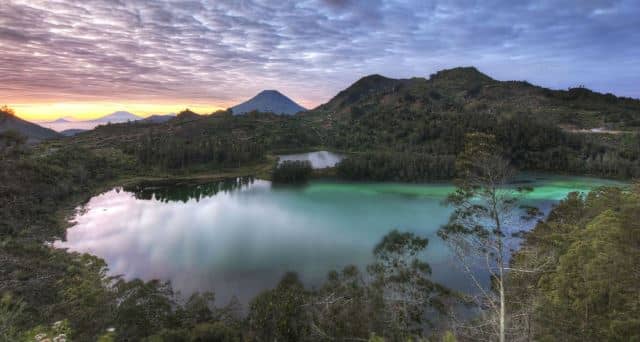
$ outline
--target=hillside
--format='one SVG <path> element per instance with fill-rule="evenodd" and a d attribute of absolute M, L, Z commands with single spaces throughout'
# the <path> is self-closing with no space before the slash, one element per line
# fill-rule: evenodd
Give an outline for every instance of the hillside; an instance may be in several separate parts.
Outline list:
<path fill-rule="evenodd" d="M 8 112 L 0 111 L 0 133 L 10 130 L 18 131 L 22 135 L 26 137 L 29 143 L 35 143 L 43 140 L 60 137 L 61 135 L 50 129 L 42 127 L 38 125 L 21 119 Z"/>
<path fill-rule="evenodd" d="M 159 114 L 154 114 L 145 118 L 140 120 L 140 121 L 144 122 L 155 123 L 162 123 L 170 120 L 176 117 L 175 115 L 171 114 L 165 114 L 167 115 Z"/>
<path fill-rule="evenodd" d="M 600 94 L 584 88 L 574 88 L 567 90 L 553 90 L 539 87 L 523 81 L 497 81 L 472 67 L 463 67 L 439 71 L 428 78 L 392 79 L 377 75 L 364 77 L 339 93 L 327 103 L 318 107 L 309 114 L 323 117 L 325 125 L 330 125 L 333 120 L 347 121 L 373 119 L 374 113 L 389 115 L 403 112 L 419 116 L 427 116 L 431 114 L 462 114 L 469 113 L 508 118 L 522 114 L 531 115 L 548 123 L 568 128 L 575 128 L 635 129 L 640 128 L 640 101 L 635 99 L 620 98 L 610 94 Z"/>
<path fill-rule="evenodd" d="M 292 115 L 307 110 L 276 90 L 264 90 L 249 100 L 233 107 L 231 109 L 234 115 L 239 115 L 254 111 L 268 113 Z"/>
<path fill-rule="evenodd" d="M 290 116 L 253 112 L 242 115 L 233 115 L 228 111 L 202 116 L 187 110 L 165 123 L 151 124 L 141 121 L 103 126 L 74 138 L 79 144 L 89 147 L 116 147 L 135 154 L 131 147 L 148 144 L 144 154 L 155 154 L 154 150 L 166 144 L 168 153 L 178 156 L 184 154 L 180 165 L 197 164 L 200 159 L 194 157 L 192 162 L 186 160 L 198 154 L 199 149 L 214 145 L 225 151 L 233 146 L 270 153 L 274 151 L 309 149 L 320 147 L 355 152 L 373 152 L 354 155 L 340 172 L 344 178 L 369 178 L 384 180 L 386 174 L 396 174 L 396 180 L 415 181 L 452 178 L 454 157 L 461 151 L 466 133 L 481 132 L 493 135 L 513 164 L 523 170 L 558 172 L 627 178 L 640 176 L 640 140 L 635 132 L 638 128 L 639 101 L 594 93 L 584 89 L 560 91 L 546 89 L 523 82 L 504 82 L 495 80 L 473 68 L 457 68 L 438 72 L 428 79 L 418 78 L 396 80 L 377 75 L 364 77 L 326 103 L 313 110 Z M 593 133 L 578 131 L 575 127 L 615 129 L 623 132 L 616 134 Z M 403 170 L 402 175 L 384 170 Z"/>

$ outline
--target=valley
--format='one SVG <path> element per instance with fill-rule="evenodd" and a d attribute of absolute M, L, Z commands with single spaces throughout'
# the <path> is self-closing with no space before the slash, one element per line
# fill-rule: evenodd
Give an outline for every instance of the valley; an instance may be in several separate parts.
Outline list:
<path fill-rule="evenodd" d="M 581 280 L 561 278 L 561 267 L 583 267 L 568 263 L 580 241 L 599 241 L 600 236 L 588 230 L 612 214 L 610 227 L 632 225 L 638 194 L 634 179 L 640 176 L 640 142 L 637 118 L 640 101 L 591 92 L 585 89 L 549 90 L 523 82 L 499 82 L 473 68 L 454 68 L 423 78 L 395 80 L 375 75 L 362 78 L 321 106 L 295 114 L 251 111 L 238 115 L 232 109 L 203 115 L 187 110 L 165 120 L 142 120 L 103 124 L 66 138 L 54 133 L 39 143 L 24 144 L 33 130 L 2 131 L 0 198 L 4 206 L 0 214 L 1 249 L 0 292 L 9 294 L 10 312 L 21 310 L 12 326 L 29 332 L 46 322 L 66 319 L 78 340 L 91 340 L 98 337 L 137 340 L 189 334 L 203 325 L 238 339 L 271 332 L 269 316 L 282 314 L 287 323 L 302 327 L 291 340 L 314 335 L 306 331 L 316 324 L 329 331 L 340 330 L 335 318 L 357 310 L 372 320 L 353 314 L 349 323 L 368 322 L 341 334 L 366 338 L 373 332 L 390 337 L 423 335 L 399 320 L 390 325 L 383 320 L 395 306 L 381 296 L 392 286 L 419 285 L 433 297 L 413 309 L 430 313 L 416 318 L 421 332 L 432 318 L 440 323 L 423 331 L 439 335 L 455 330 L 460 340 L 472 340 L 486 332 L 466 331 L 446 310 L 469 304 L 480 318 L 485 311 L 470 299 L 481 291 L 472 284 L 441 233 L 456 209 L 449 201 L 462 187 L 465 156 L 497 156 L 521 172 L 518 177 L 501 179 L 499 190 L 512 194 L 532 187 L 510 214 L 520 222 L 509 227 L 523 232 L 497 239 L 508 241 L 503 264 L 545 270 L 530 277 L 508 273 L 509 296 L 528 298 L 526 311 L 511 320 L 510 336 L 530 336 L 521 328 L 531 323 L 537 336 L 568 336 L 571 330 L 592 321 L 587 318 L 546 330 L 543 323 L 546 317 L 575 317 L 569 306 L 558 304 L 553 291 L 566 290 Z M 411 280 L 397 285 L 386 272 L 402 272 L 386 263 L 386 253 L 410 260 Z M 634 255 L 635 232 L 614 230 L 610 233 L 631 234 L 626 238 L 610 237 L 611 251 L 621 248 Z M 612 328 L 611 333 L 632 337 L 634 308 L 620 305 L 625 326 Z M 291 174 L 297 185 L 270 183 L 283 164 L 291 167 Z M 196 303 L 208 308 L 201 321 L 180 320 Z M 472 273 L 487 290 L 492 270 L 479 269 Z M 321 303 L 337 293 L 339 305 L 323 311 Z M 631 292 L 635 272 L 618 277 Z M 600 268 L 593 278 L 599 281 L 613 275 Z M 622 267 L 634 267 L 633 259 L 621 259 Z M 597 316 L 599 321 L 618 322 L 616 317 Z M 5 120 L 21 120 L 4 109 Z M 603 327 L 592 336 L 610 337 Z M 215 306 L 208 298 L 209 292 L 217 294 Z M 512 313 L 524 309 L 513 301 Z M 549 226 L 559 227 L 557 234 L 547 232 Z M 587 298 L 576 294 L 576 303 Z M 557 310 L 548 312 L 540 303 Z M 310 167 L 299 175 L 296 169 Z"/>

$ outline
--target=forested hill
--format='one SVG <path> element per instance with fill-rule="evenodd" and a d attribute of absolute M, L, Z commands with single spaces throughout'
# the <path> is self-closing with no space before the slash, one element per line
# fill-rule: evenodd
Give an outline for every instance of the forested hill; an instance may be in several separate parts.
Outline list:
<path fill-rule="evenodd" d="M 469 113 L 508 118 L 521 114 L 529 114 L 547 122 L 569 128 L 588 128 L 627 129 L 640 128 L 640 100 L 620 97 L 610 94 L 600 94 L 581 87 L 572 88 L 568 90 L 553 90 L 536 86 L 524 81 L 497 81 L 479 71 L 473 67 L 461 67 L 439 71 L 428 78 L 392 79 L 377 75 L 366 76 L 338 94 L 327 103 L 320 106 L 307 115 L 325 116 L 326 124 L 331 124 L 331 120 L 352 120 L 362 118 L 375 119 L 370 115 L 376 113 L 390 115 L 406 112 L 414 115 L 439 114 L 458 114 Z"/>
<path fill-rule="evenodd" d="M 28 142 L 33 143 L 43 140 L 59 137 L 62 135 L 52 130 L 21 119 L 17 117 L 7 109 L 0 109 L 0 133 L 11 131 L 15 132 L 27 139 Z"/>
<path fill-rule="evenodd" d="M 326 103 L 310 111 L 291 116 L 255 112 L 233 116 L 229 110 L 201 116 L 187 110 L 165 123 L 136 122 L 103 126 L 74 138 L 69 143 L 89 147 L 116 147 L 139 158 L 142 165 L 183 169 L 193 165 L 212 162 L 223 165 L 234 165 L 282 150 L 327 148 L 357 153 L 341 166 L 340 172 L 343 177 L 353 179 L 416 181 L 452 178 L 454 170 L 453 161 L 462 148 L 465 135 L 471 132 L 480 132 L 493 135 L 505 154 L 517 168 L 524 170 L 556 172 L 624 178 L 640 177 L 640 101 L 595 93 L 583 88 L 560 91 L 537 87 L 525 82 L 511 82 L 497 81 L 473 68 L 457 68 L 438 72 L 429 78 L 392 79 L 377 75 L 364 77 Z M 590 128 L 601 128 L 600 133 L 588 132 Z"/>
<path fill-rule="evenodd" d="M 470 132 L 481 132 L 494 135 L 507 156 L 520 169 L 622 177 L 640 176 L 640 141 L 637 136 L 640 126 L 640 100 L 596 93 L 584 88 L 575 88 L 565 91 L 547 89 L 519 81 L 497 81 L 471 67 L 441 70 L 428 78 L 392 79 L 377 75 L 364 77 L 336 95 L 333 99 L 311 111 L 298 115 L 303 117 L 321 132 L 324 144 L 340 150 L 363 151 L 376 151 L 375 155 L 360 156 L 343 172 L 346 177 L 376 179 L 386 178 L 384 170 L 399 170 L 416 169 L 407 175 L 394 180 L 424 180 L 453 176 L 442 169 L 452 170 L 451 159 L 460 152 L 465 135 Z M 380 151 L 392 152 L 381 157 Z M 414 179 L 413 174 L 421 174 L 420 179 Z"/>

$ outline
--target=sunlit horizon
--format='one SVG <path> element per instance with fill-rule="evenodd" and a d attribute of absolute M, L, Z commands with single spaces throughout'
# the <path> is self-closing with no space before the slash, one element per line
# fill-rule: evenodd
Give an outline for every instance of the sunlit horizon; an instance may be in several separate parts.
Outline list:
<path fill-rule="evenodd" d="M 9 103 L 6 105 L 14 110 L 17 116 L 25 120 L 42 122 L 55 120 L 61 118 L 73 118 L 79 120 L 90 120 L 99 118 L 117 111 L 126 111 L 141 117 L 146 117 L 156 114 L 176 114 L 186 109 L 201 114 L 209 114 L 218 110 L 223 110 L 229 107 L 222 105 L 211 105 L 196 103 L 189 103 L 185 102 L 160 104 L 132 102 L 50 102 L 46 103 L 21 103 L 13 104 Z"/>
<path fill-rule="evenodd" d="M 321 0 L 254 3 L 250 1 L 105 1 L 75 2 L 36 0 L 8 0 L 2 2 L 0 21 L 0 104 L 14 107 L 19 117 L 34 121 L 49 120 L 67 116 L 89 119 L 122 109 L 139 115 L 176 112 L 188 107 L 197 112 L 208 113 L 237 104 L 266 89 L 276 89 L 304 107 L 312 108 L 324 102 L 362 77 L 373 74 L 394 78 L 428 77 L 439 70 L 471 65 L 496 80 L 524 80 L 546 88 L 563 89 L 580 85 L 598 92 L 640 98 L 638 85 L 640 36 L 636 25 L 640 6 L 633 0 L 583 2 L 562 6 L 554 2 L 526 2 L 499 1 L 487 3 L 420 1 L 337 1 Z"/>

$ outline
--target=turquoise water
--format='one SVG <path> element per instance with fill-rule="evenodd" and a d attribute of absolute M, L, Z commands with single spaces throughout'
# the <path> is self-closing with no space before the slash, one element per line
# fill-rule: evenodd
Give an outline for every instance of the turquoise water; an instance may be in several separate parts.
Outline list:
<path fill-rule="evenodd" d="M 317 286 L 323 281 L 328 271 L 352 264 L 363 266 L 371 261 L 371 250 L 381 237 L 394 228 L 417 233 L 430 239 L 425 258 L 432 266 L 434 279 L 456 289 L 468 290 L 469 284 L 463 272 L 458 269 L 447 248 L 435 234 L 452 211 L 441 203 L 454 187 L 450 184 L 341 183 L 317 181 L 302 187 L 272 187 L 269 181 L 244 179 L 206 184 L 127 190 L 117 188 L 92 198 L 73 220 L 77 223 L 67 231 L 66 241 L 59 241 L 54 245 L 74 251 L 88 252 L 107 260 L 111 274 L 120 274 L 129 279 L 133 278 L 170 280 L 175 288 L 185 294 L 195 291 L 214 291 L 220 301 L 225 302 L 235 295 L 244 303 L 263 289 L 273 287 L 285 271 L 296 271 L 309 286 Z M 601 179 L 537 175 L 525 175 L 520 182 L 536 189 L 527 198 L 527 203 L 536 205 L 545 211 L 572 191 L 587 191 L 595 186 L 619 184 Z"/>

